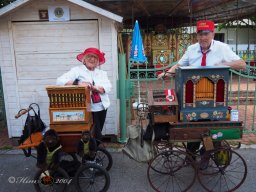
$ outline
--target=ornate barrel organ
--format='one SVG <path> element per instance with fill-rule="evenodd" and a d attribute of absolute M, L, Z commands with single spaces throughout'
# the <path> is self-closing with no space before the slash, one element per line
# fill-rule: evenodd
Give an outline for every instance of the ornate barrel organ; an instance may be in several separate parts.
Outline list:
<path fill-rule="evenodd" d="M 178 98 L 180 115 L 179 117 L 180 121 L 187 122 L 191 121 L 212 120 L 227 120 L 228 114 L 228 91 L 229 71 L 229 67 L 179 67 L 176 72 L 175 85 L 176 93 Z"/>
<path fill-rule="evenodd" d="M 49 99 L 49 108 L 50 124 L 50 128 L 57 131 L 63 148 L 65 152 L 74 152 L 81 138 L 81 131 L 90 131 L 92 124 L 92 114 L 90 111 L 90 105 L 91 101 L 90 94 L 90 90 L 86 89 L 86 87 L 82 86 L 71 85 L 69 86 L 50 86 L 46 87 L 47 92 Z"/>

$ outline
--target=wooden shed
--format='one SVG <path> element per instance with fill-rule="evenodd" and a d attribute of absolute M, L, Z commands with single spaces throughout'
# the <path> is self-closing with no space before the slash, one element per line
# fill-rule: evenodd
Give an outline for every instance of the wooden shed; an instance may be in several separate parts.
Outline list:
<path fill-rule="evenodd" d="M 56 78 L 71 68 L 80 64 L 76 59 L 76 55 L 89 47 L 97 47 L 105 53 L 106 63 L 100 67 L 107 72 L 113 87 L 110 95 L 111 101 L 111 107 L 109 108 L 103 134 L 117 134 L 119 122 L 119 108 L 117 98 L 116 82 L 118 75 L 118 63 L 117 34 L 116 23 L 122 23 L 122 17 L 88 3 L 81 0 L 18 0 L 9 5 L 0 9 L 0 62 L 5 104 L 5 108 L 9 137 L 20 137 L 26 117 L 16 120 L 14 116 L 20 108 L 26 108 L 30 103 L 34 102 L 38 103 L 41 108 L 41 116 L 47 125 L 49 125 L 49 117 L 48 110 L 49 102 L 45 87 L 49 85 L 55 85 Z"/>

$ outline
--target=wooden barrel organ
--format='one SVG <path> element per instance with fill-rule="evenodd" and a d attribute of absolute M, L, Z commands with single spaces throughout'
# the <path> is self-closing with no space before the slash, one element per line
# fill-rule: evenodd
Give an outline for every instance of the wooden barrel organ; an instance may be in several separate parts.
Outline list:
<path fill-rule="evenodd" d="M 169 136 L 171 140 L 175 141 L 198 140 L 202 140 L 202 133 L 212 135 L 213 140 L 217 141 L 224 139 L 238 139 L 242 137 L 243 126 L 241 122 L 230 122 L 230 112 L 228 108 L 228 93 L 229 71 L 229 67 L 192 67 L 180 67 L 176 70 L 175 83 L 175 89 L 171 88 L 167 90 L 150 90 L 148 96 L 149 110 L 152 115 L 152 119 L 153 123 L 170 123 Z M 171 95 L 171 99 L 167 97 Z"/>
<path fill-rule="evenodd" d="M 92 119 L 92 115 L 90 111 L 90 105 L 91 101 L 90 96 L 90 90 L 86 89 L 86 87 L 78 86 L 48 86 L 46 88 L 49 99 L 49 108 L 50 124 L 50 128 L 56 130 L 60 136 L 60 140 L 65 151 L 68 152 L 73 152 L 76 148 L 77 144 L 81 137 L 81 131 L 90 131 L 93 123 Z"/>

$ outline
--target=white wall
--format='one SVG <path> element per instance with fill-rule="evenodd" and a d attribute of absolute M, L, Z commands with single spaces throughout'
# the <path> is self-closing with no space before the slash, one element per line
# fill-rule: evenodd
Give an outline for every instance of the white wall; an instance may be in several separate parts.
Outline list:
<path fill-rule="evenodd" d="M 236 50 L 236 42 L 238 45 L 238 50 L 247 50 L 248 48 L 248 43 L 249 45 L 249 49 L 251 50 L 255 50 L 256 46 L 256 30 L 255 30 L 248 28 L 238 28 L 237 33 L 236 32 L 236 28 L 231 28 L 227 29 L 223 29 L 219 31 L 216 29 L 215 33 L 224 33 L 225 44 L 227 42 L 234 51 Z"/>
<path fill-rule="evenodd" d="M 117 42 L 116 38 L 117 34 L 114 25 L 114 21 L 74 4 L 61 0 L 52 1 L 52 0 L 35 0 L 26 4 L 22 7 L 7 15 L 0 18 L 0 62 L 2 73 L 4 92 L 6 112 L 8 126 L 9 136 L 12 137 L 20 136 L 21 134 L 25 118 L 17 120 L 14 117 L 20 108 L 25 108 L 28 104 L 27 102 L 38 102 L 41 108 L 42 119 L 49 125 L 48 105 L 43 99 L 46 95 L 46 91 L 40 89 L 34 91 L 34 94 L 29 93 L 25 95 L 17 90 L 21 89 L 17 85 L 17 75 L 16 73 L 17 69 L 13 44 L 12 29 L 13 25 L 11 21 L 39 21 L 38 9 L 48 9 L 48 5 L 65 5 L 70 7 L 70 20 L 83 19 L 98 19 L 99 27 L 99 47 L 104 53 L 105 51 L 106 63 L 102 67 L 103 70 L 107 71 L 111 82 L 112 82 L 113 86 L 112 92 L 110 93 L 111 103 L 112 104 L 108 111 L 106 122 L 106 126 L 103 133 L 108 134 L 117 134 L 118 117 L 117 113 L 116 81 L 118 72 L 117 47 Z M 20 102 L 20 97 L 24 97 L 31 98 L 26 101 Z M 36 82 L 27 80 L 26 85 L 40 82 L 40 80 Z M 56 79 L 62 72 L 60 71 L 56 71 Z M 86 47 L 83 49 L 75 51 L 82 52 Z M 76 45 L 74 44 L 74 49 L 76 49 Z M 76 62 L 75 57 L 73 62 Z M 52 79 L 49 83 L 53 82 Z"/>

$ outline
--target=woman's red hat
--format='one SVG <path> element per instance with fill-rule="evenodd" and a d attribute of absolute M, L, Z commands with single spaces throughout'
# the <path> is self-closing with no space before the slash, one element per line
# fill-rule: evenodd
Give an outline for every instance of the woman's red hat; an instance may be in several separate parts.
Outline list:
<path fill-rule="evenodd" d="M 105 56 L 104 58 L 105 53 L 101 52 L 99 49 L 95 48 L 87 48 L 84 52 L 79 54 L 78 56 L 77 54 L 77 61 L 78 59 L 81 63 L 83 58 L 86 54 L 94 54 L 98 56 L 99 60 L 99 65 L 104 64 L 105 62 Z"/>
<path fill-rule="evenodd" d="M 202 21 L 198 21 L 196 25 L 197 25 L 197 33 L 202 31 L 205 32 L 214 32 L 214 22 L 213 22 L 209 20 L 200 20 Z"/>

